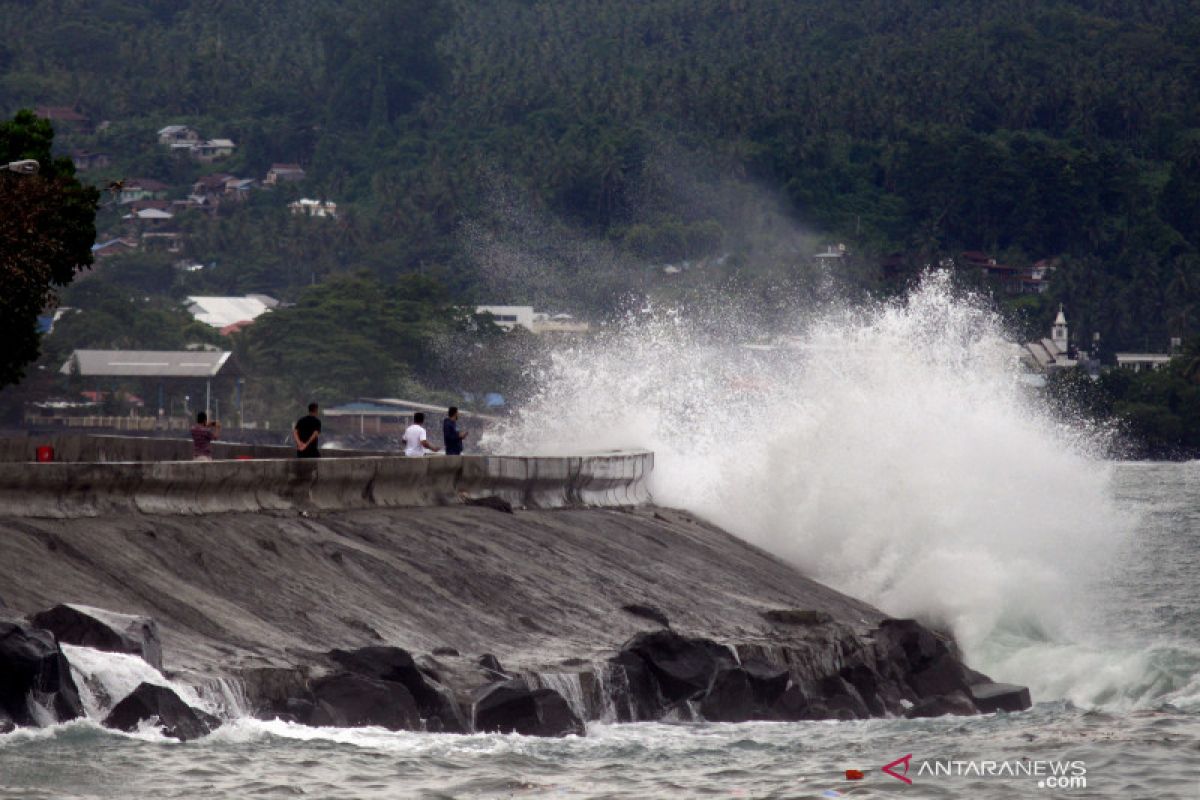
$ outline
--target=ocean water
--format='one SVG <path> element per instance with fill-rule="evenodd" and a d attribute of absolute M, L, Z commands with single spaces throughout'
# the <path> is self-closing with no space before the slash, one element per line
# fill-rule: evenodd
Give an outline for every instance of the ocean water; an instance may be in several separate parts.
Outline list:
<path fill-rule="evenodd" d="M 798 318 L 796 329 L 763 349 L 738 346 L 758 333 L 737 324 L 650 310 L 596 341 L 566 347 L 532 377 L 539 390 L 512 424 L 485 443 L 496 450 L 530 452 L 650 446 L 657 454 L 652 489 L 658 503 L 688 509 L 800 566 L 805 572 L 898 616 L 912 616 L 953 629 L 969 663 L 995 678 L 1030 685 L 1036 706 L 1025 713 L 981 717 L 822 723 L 589 725 L 588 737 L 557 740 L 307 728 L 246 718 L 234 692 L 208 692 L 206 702 L 230 722 L 207 739 L 182 745 L 149 732 L 125 736 L 87 721 L 0 736 L 0 798 L 209 798 L 295 796 L 322 798 L 818 798 L 822 797 L 1015 798 L 1046 796 L 1200 799 L 1200 462 L 1173 464 L 1120 463 L 1105 458 L 1111 432 L 1050 414 L 1026 388 L 1009 334 L 985 305 L 953 293 L 944 277 L 933 276 L 903 301 L 864 308 L 834 307 Z M 86 699 L 95 712 L 147 675 L 140 661 L 81 651 L 71 657 L 91 678 Z"/>
<path fill-rule="evenodd" d="M 829 797 L 1016 798 L 1046 796 L 1200 799 L 1200 595 L 1195 588 L 1200 562 L 1200 462 L 1182 464 L 1124 464 L 1113 467 L 1113 503 L 1137 523 L 1102 580 L 1094 585 L 1095 619 L 1104 621 L 1103 634 L 1084 643 L 1044 641 L 997 645 L 1011 659 L 1030 658 L 1034 663 L 1013 665 L 1014 671 L 1047 670 L 1044 686 L 1063 684 L 1061 693 L 1037 693 L 1031 711 L 970 718 L 799 723 L 590 725 L 587 737 L 545 740 L 514 736 L 393 733 L 378 729 L 318 729 L 238 717 L 236 703 L 217 709 L 234 719 L 207 739 L 181 745 L 151 732 L 128 735 L 106 731 L 90 720 L 0 736 L 0 798 L 218 798 L 247 797 L 384 798 L 816 798 Z M 87 672 L 104 678 L 87 694 L 88 704 L 104 703 L 94 695 L 123 688 L 156 675 L 137 659 L 72 648 L 69 656 Z M 909 754 L 908 785 L 883 772 L 880 767 Z M 1072 783 L 1066 787 L 1038 785 L 1064 772 Z M 1090 702 L 1072 702 L 1067 695 L 1094 692 L 1104 687 Z M 1089 682 L 1084 687 L 1068 685 L 1065 675 Z M 846 780 L 851 768 L 863 772 L 863 780 Z"/>
<path fill-rule="evenodd" d="M 212 798 L 255 797 L 369 798 L 816 798 L 828 797 L 1015 798 L 1046 796 L 1200 799 L 1200 597 L 1194 578 L 1200 568 L 1200 462 L 1181 464 L 1122 464 L 1113 467 L 1113 502 L 1136 522 L 1104 578 L 1094 585 L 1094 618 L 1106 624 L 1086 643 L 1044 641 L 997 645 L 1021 672 L 1046 671 L 1043 686 L 1063 685 L 1059 693 L 1038 690 L 1031 711 L 972 718 L 797 723 L 589 725 L 588 737 L 546 740 L 514 736 L 393 733 L 378 729 L 318 729 L 240 717 L 236 702 L 213 708 L 232 721 L 208 738 L 183 745 L 148 731 L 127 736 L 86 721 L 0 736 L 0 798 Z M 85 697 L 92 706 L 155 673 L 137 659 L 70 647 L 70 657 L 89 674 L 104 677 Z M 907 785 L 880 769 L 905 755 L 911 755 Z M 1037 785 L 1058 770 L 1074 782 L 1065 787 Z M 863 780 L 847 781 L 845 770 L 862 770 Z M 1067 696 L 1091 694 L 1093 700 L 1074 702 Z"/>

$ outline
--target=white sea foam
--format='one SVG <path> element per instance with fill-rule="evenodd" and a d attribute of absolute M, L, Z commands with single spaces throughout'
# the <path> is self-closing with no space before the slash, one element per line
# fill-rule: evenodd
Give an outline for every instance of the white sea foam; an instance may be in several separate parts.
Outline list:
<path fill-rule="evenodd" d="M 483 442 L 497 451 L 559 453 L 570 450 L 649 447 L 657 453 L 652 489 L 659 504 L 687 508 L 800 566 L 808 574 L 899 616 L 912 616 L 953 629 L 972 663 L 998 678 L 1030 684 L 1037 698 L 1103 702 L 1130 680 L 1124 673 L 1084 676 L 1106 652 L 1104 642 L 1089 648 L 1071 643 L 1094 641 L 1089 591 L 1136 522 L 1112 497 L 1113 464 L 1102 459 L 1105 432 L 1059 420 L 1030 394 L 1012 337 L 986 305 L 952 290 L 948 276 L 934 273 L 901 302 L 829 309 L 798 316 L 788 338 L 776 334 L 774 350 L 739 347 L 754 335 L 737 321 L 740 317 L 645 311 L 593 342 L 563 347 L 530 381 L 539 389 L 513 421 Z"/>
<path fill-rule="evenodd" d="M 188 705 L 214 711 L 212 704 L 204 701 L 191 685 L 169 679 L 139 656 L 102 651 L 92 648 L 63 643 L 61 647 L 69 663 L 85 709 L 89 719 L 100 720 L 119 702 L 144 682 L 170 688 Z"/>

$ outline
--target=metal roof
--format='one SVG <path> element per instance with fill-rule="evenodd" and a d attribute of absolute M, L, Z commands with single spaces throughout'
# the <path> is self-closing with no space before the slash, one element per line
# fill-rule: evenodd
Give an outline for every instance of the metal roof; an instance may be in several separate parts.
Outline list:
<path fill-rule="evenodd" d="M 446 405 L 435 405 L 399 399 L 385 398 L 358 398 L 358 403 L 370 404 L 379 409 L 394 409 L 394 413 L 403 413 L 407 411 L 419 411 L 443 414 L 448 410 Z M 460 409 L 460 415 L 464 417 L 473 417 L 479 419 L 497 421 L 498 417 L 481 414 Z M 352 411 L 350 413 L 357 414 L 361 413 L 368 414 L 372 412 Z"/>
<path fill-rule="evenodd" d="M 262 295 L 251 295 L 243 297 L 193 296 L 187 298 L 188 310 L 196 320 L 217 328 L 223 328 L 238 322 L 253 320 L 269 310 L 275 302 L 272 298 Z"/>
<path fill-rule="evenodd" d="M 67 375 L 71 374 L 73 364 L 77 362 L 80 375 L 86 377 L 165 377 L 208 378 L 215 377 L 224 367 L 232 354 L 227 351 L 162 351 L 76 350 L 59 371 Z"/>

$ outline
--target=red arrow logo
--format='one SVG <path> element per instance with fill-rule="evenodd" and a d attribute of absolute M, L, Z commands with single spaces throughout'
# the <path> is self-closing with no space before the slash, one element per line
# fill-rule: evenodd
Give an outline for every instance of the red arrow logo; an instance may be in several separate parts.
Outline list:
<path fill-rule="evenodd" d="M 906 776 L 909 769 L 912 754 L 909 754 L 888 764 L 881 768 L 883 772 L 907 784 L 911 785 L 914 782 Z M 903 775 L 893 771 L 893 768 L 903 764 Z"/>

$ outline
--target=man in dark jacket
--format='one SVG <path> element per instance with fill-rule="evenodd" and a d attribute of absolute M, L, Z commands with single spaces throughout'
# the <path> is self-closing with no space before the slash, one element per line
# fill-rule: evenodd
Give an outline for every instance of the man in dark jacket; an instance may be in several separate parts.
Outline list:
<path fill-rule="evenodd" d="M 298 457 L 303 458 L 315 458 L 320 457 L 319 444 L 319 437 L 321 429 L 321 422 L 317 415 L 320 408 L 316 402 L 308 404 L 308 415 L 299 419 L 294 426 L 293 435 Z"/>
<path fill-rule="evenodd" d="M 446 455 L 461 455 L 463 451 L 463 440 L 468 437 L 468 432 L 459 432 L 457 427 L 458 411 L 457 407 L 450 407 L 443 423 L 443 436 Z"/>

